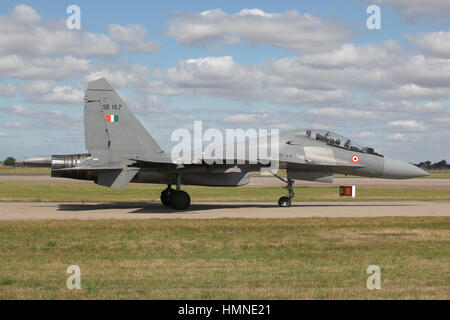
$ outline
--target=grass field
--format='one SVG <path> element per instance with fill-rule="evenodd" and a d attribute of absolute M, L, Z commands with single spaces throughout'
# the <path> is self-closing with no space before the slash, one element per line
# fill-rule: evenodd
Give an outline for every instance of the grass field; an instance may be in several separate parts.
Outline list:
<path fill-rule="evenodd" d="M 160 201 L 160 194 L 164 186 L 158 185 L 130 184 L 123 190 L 117 190 L 103 187 L 93 184 L 59 183 L 11 182 L 0 182 L 0 201 L 27 201 L 88 202 L 97 202 L 112 201 L 116 202 L 153 201 Z M 239 188 L 186 186 L 182 188 L 190 194 L 192 201 L 199 202 L 219 202 L 226 201 L 230 202 L 249 201 L 277 201 L 280 196 L 285 195 L 286 191 L 279 187 L 243 187 Z M 391 201 L 398 200 L 422 200 L 426 201 L 437 200 L 450 200 L 450 190 L 408 189 L 395 189 L 371 188 L 360 187 L 357 191 L 357 199 L 374 201 L 387 200 Z M 296 194 L 295 201 L 353 201 L 347 198 L 343 199 L 338 196 L 338 187 L 295 187 L 294 190 Z"/>
<path fill-rule="evenodd" d="M 238 219 L 207 220 L 81 221 L 0 222 L 0 299 L 192 299 L 450 299 L 450 217 L 403 218 L 261 219 L 256 220 Z M 81 268 L 81 290 L 66 290 L 66 267 L 75 264 Z M 367 290 L 366 285 L 368 265 L 378 265 L 381 269 L 381 290 Z"/>
<path fill-rule="evenodd" d="M 34 168 L 30 167 L 23 167 L 3 166 L 5 167 L 0 167 L 0 175 L 50 175 L 50 168 L 44 168 L 38 167 Z"/>

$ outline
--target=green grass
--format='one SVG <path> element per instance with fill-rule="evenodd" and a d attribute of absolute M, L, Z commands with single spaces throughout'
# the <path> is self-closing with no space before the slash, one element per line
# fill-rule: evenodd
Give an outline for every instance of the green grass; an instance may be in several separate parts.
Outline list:
<path fill-rule="evenodd" d="M 36 168 L 30 167 L 23 167 L 3 166 L 5 167 L 0 167 L 0 175 L 50 175 L 50 168 L 40 167 L 34 167 Z"/>
<path fill-rule="evenodd" d="M 0 222 L 0 299 L 352 299 L 450 299 L 450 217 L 391 218 L 347 218 L 257 219 L 230 219 L 214 220 L 76 221 Z M 81 290 L 66 290 L 67 267 L 74 264 L 81 268 Z M 374 264 L 381 267 L 381 290 L 366 289 L 367 267 Z"/>
<path fill-rule="evenodd" d="M 425 178 L 445 178 L 449 179 L 450 177 L 450 170 L 429 170 L 427 172 L 431 175 Z"/>
<path fill-rule="evenodd" d="M 161 185 L 129 184 L 123 191 L 99 186 L 94 184 L 58 183 L 12 182 L 0 182 L 0 201 L 18 201 L 91 202 L 103 202 L 107 201 L 122 202 L 147 201 L 159 201 L 161 192 L 165 186 Z M 285 190 L 279 187 L 212 187 L 186 186 L 182 188 L 190 194 L 192 201 L 203 202 L 276 201 L 281 196 L 286 194 Z M 374 201 L 383 200 L 450 200 L 450 190 L 412 189 L 388 189 L 359 187 L 357 191 L 357 199 Z M 338 187 L 294 187 L 296 201 L 352 201 L 352 199 L 338 197 Z"/>

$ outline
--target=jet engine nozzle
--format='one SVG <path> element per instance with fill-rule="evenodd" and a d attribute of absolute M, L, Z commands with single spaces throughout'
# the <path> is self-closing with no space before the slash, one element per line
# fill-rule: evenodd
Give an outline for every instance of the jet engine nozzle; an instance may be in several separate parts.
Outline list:
<path fill-rule="evenodd" d="M 51 168 L 53 169 L 72 168 L 77 166 L 83 161 L 87 158 L 90 157 L 90 154 L 71 154 L 69 155 L 53 155 L 51 159 Z"/>

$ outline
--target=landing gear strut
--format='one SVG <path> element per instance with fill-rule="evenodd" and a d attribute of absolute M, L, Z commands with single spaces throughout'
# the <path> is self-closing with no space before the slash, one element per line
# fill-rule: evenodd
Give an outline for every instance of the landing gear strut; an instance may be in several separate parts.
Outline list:
<path fill-rule="evenodd" d="M 284 179 L 277 175 L 273 175 L 276 177 L 283 181 L 283 182 L 287 183 L 287 187 L 283 187 L 288 190 L 289 194 L 288 196 L 282 196 L 278 201 L 278 205 L 281 207 L 289 207 L 291 206 L 291 202 L 295 195 L 293 191 L 293 186 L 294 180 L 288 179 L 290 178 Z"/>
<path fill-rule="evenodd" d="M 187 192 L 180 190 L 181 182 L 181 176 L 179 173 L 177 176 L 177 183 L 176 190 L 172 189 L 171 184 L 168 184 L 167 188 L 161 192 L 161 201 L 163 205 L 167 207 L 170 206 L 177 210 L 183 210 L 187 209 L 190 205 L 191 200 L 189 195 Z"/>

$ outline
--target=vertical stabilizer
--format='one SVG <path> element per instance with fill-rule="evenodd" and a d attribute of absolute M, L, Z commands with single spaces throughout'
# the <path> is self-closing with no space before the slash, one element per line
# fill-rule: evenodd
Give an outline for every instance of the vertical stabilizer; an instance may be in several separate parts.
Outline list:
<path fill-rule="evenodd" d="M 85 145 L 87 150 L 93 155 L 107 155 L 111 158 L 126 156 L 134 157 L 138 156 L 159 154 L 163 151 L 107 81 L 106 79 L 102 78 L 88 83 L 88 87 L 86 91 L 84 116 L 85 134 Z"/>

